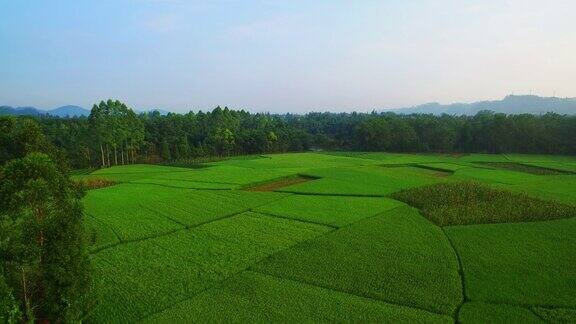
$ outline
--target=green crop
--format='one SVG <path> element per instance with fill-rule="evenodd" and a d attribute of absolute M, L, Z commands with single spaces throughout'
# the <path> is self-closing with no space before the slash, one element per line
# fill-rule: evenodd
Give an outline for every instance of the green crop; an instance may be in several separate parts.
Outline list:
<path fill-rule="evenodd" d="M 251 268 L 255 271 L 369 298 L 424 309 L 432 312 L 451 315 L 462 300 L 462 291 L 455 254 L 441 230 L 419 215 L 415 209 L 408 207 L 398 207 L 381 215 L 366 219 L 313 240 L 302 243 L 289 250 L 276 254 Z"/>
<path fill-rule="evenodd" d="M 574 268 L 576 257 L 574 250 L 576 246 L 576 218 L 542 222 L 456 226 L 444 227 L 445 231 L 454 245 L 462 263 L 464 274 L 466 296 L 469 300 L 496 303 L 504 303 L 522 305 L 535 305 L 551 307 L 576 307 L 576 272 Z"/>
<path fill-rule="evenodd" d="M 463 182 L 459 183 L 445 183 L 411 189 L 396 193 L 391 196 L 422 210 L 425 216 L 435 223 L 441 226 L 492 223 L 521 222 L 547 220 L 572 217 L 576 216 L 576 209 L 572 206 L 553 201 L 549 201 L 533 198 L 526 195 L 497 189 L 471 182 Z"/>
<path fill-rule="evenodd" d="M 505 162 L 568 171 L 576 170 L 576 158 L 528 155 L 453 154 L 405 154 L 350 152 L 319 153 L 277 154 L 206 162 L 201 169 L 138 164 L 76 173 L 74 179 L 112 179 L 117 185 L 88 191 L 84 199 L 86 238 L 90 243 L 97 304 L 87 320 L 94 323 L 141 322 L 438 322 L 574 322 L 576 305 L 575 249 L 576 217 L 576 175 L 540 175 L 492 167 L 477 162 Z"/>
<path fill-rule="evenodd" d="M 479 324 L 488 323 L 523 323 L 527 324 L 534 323 L 545 323 L 541 318 L 528 309 L 522 307 L 504 304 L 492 304 L 476 302 L 464 304 L 460 310 L 458 317 L 459 322 L 464 323 L 475 323 Z"/>
<path fill-rule="evenodd" d="M 356 197 L 320 196 L 316 195 L 292 195 L 292 196 L 267 204 L 256 209 L 256 211 L 279 216 L 310 222 L 339 227 L 355 222 L 363 218 L 373 216 L 400 205 L 397 201 L 385 198 Z"/>
<path fill-rule="evenodd" d="M 389 304 L 336 291 L 254 272 L 248 271 L 239 274 L 224 282 L 216 288 L 205 291 L 148 319 L 149 323 L 172 323 L 189 321 L 192 313 L 196 322 L 291 322 L 295 323 L 306 322 L 320 322 L 324 323 L 343 322 L 383 322 L 406 323 L 422 322 L 431 323 L 453 323 L 451 317 L 431 313 L 421 310 Z"/>
<path fill-rule="evenodd" d="M 93 260 L 98 272 L 96 287 L 102 297 L 94 319 L 103 322 L 114 321 L 133 322 L 169 307 L 182 300 L 189 298 L 203 290 L 215 285 L 230 276 L 245 269 L 254 263 L 272 254 L 304 240 L 310 239 L 327 231 L 327 227 L 249 213 L 247 213 L 197 227 L 190 230 L 185 230 L 143 241 L 124 244 L 98 252 Z M 126 308 L 117 306 L 128 304 Z"/>

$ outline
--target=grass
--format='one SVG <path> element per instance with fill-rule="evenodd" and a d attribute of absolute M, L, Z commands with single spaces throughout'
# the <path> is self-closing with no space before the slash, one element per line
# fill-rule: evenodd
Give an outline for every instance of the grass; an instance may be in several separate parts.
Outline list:
<path fill-rule="evenodd" d="M 496 189 L 473 182 L 461 182 L 459 183 L 445 183 L 411 189 L 395 193 L 392 197 L 422 210 L 426 217 L 440 226 L 497 223 L 551 220 L 576 216 L 576 209 L 572 206 L 554 201 L 550 201 L 533 198 L 521 193 L 512 193 L 508 191 Z"/>
<path fill-rule="evenodd" d="M 393 305 L 319 287 L 249 271 L 245 271 L 225 281 L 217 287 L 201 293 L 150 318 L 147 322 L 154 323 L 172 323 L 189 321 L 191 314 L 194 314 L 194 320 L 200 322 L 288 322 L 295 323 L 310 322 L 319 323 L 350 322 L 439 323 L 452 323 L 452 318 L 402 306 Z"/>
<path fill-rule="evenodd" d="M 576 246 L 576 218 L 551 221 L 523 223 L 458 226 L 444 227 L 445 231 L 455 246 L 463 266 L 467 299 L 473 301 L 552 307 L 576 308 L 576 272 L 574 268 L 576 257 L 574 250 Z"/>
<path fill-rule="evenodd" d="M 458 273 L 458 265 L 453 251 L 441 230 L 420 216 L 416 210 L 409 207 L 398 207 L 379 216 L 366 219 L 313 240 L 302 243 L 290 249 L 274 255 L 252 267 L 256 271 L 279 277 L 386 302 L 408 306 L 451 316 L 462 299 L 462 290 Z"/>
<path fill-rule="evenodd" d="M 261 206 L 255 211 L 303 221 L 324 224 L 336 227 L 341 227 L 355 222 L 367 217 L 373 216 L 400 205 L 397 201 L 385 198 L 356 197 L 320 196 L 310 195 L 293 195 L 286 198 Z"/>

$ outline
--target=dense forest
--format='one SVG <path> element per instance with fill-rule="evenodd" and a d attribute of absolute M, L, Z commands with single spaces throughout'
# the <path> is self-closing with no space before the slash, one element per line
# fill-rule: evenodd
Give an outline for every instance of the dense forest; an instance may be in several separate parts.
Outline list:
<path fill-rule="evenodd" d="M 473 116 L 418 114 L 405 115 L 392 113 L 309 113 L 304 115 L 253 113 L 245 111 L 218 107 L 208 112 L 170 113 L 164 116 L 157 112 L 137 114 L 121 102 L 109 100 L 93 106 L 90 117 L 72 118 L 43 117 L 35 119 L 50 143 L 60 150 L 61 158 L 69 161 L 72 168 L 101 167 L 138 162 L 153 163 L 192 159 L 203 157 L 314 150 L 341 150 L 407 152 L 460 152 L 568 154 L 576 154 L 576 116 L 560 115 L 552 113 L 540 115 L 521 114 L 511 115 L 482 111 Z M 9 142 L 7 128 L 9 117 L 4 117 L 4 140 Z"/>

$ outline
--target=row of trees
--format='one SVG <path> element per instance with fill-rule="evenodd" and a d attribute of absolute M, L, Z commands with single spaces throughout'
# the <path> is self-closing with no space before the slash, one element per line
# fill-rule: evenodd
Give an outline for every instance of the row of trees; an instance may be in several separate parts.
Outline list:
<path fill-rule="evenodd" d="M 208 112 L 162 115 L 157 112 L 138 115 L 118 101 L 109 100 L 94 106 L 90 117 L 69 119 L 43 118 L 39 120 L 44 132 L 54 144 L 65 152 L 73 167 L 104 167 L 126 163 L 143 162 L 151 163 L 201 157 L 296 151 L 302 151 L 311 149 L 408 152 L 476 152 L 499 153 L 505 152 L 559 154 L 576 154 L 576 117 L 550 113 L 542 115 L 508 115 L 484 111 L 472 116 L 433 115 L 425 114 L 400 115 L 392 113 L 311 113 L 304 115 L 251 114 L 245 111 L 218 107 Z"/>
<path fill-rule="evenodd" d="M 124 104 L 118 101 L 107 100 L 107 102 L 101 101 L 98 105 L 94 105 L 88 118 L 89 125 L 88 129 L 92 135 L 92 146 L 99 146 L 102 167 L 111 166 L 110 156 L 112 147 L 114 160 L 114 165 L 119 165 L 118 154 L 120 150 L 120 164 L 134 163 L 136 159 L 135 155 L 137 149 L 143 143 L 144 135 L 144 129 L 141 121 L 135 113 Z"/>
<path fill-rule="evenodd" d="M 73 322 L 81 320 L 90 306 L 90 264 L 84 238 L 82 206 L 80 202 L 83 191 L 73 185 L 67 175 L 67 164 L 58 148 L 53 146 L 43 134 L 38 124 L 28 119 L 2 118 L 0 122 L 0 260 L 0 322 Z"/>

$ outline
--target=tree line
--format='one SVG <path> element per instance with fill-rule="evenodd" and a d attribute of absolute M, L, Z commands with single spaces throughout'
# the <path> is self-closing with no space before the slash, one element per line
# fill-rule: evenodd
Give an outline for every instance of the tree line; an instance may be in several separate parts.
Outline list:
<path fill-rule="evenodd" d="M 137 114 L 119 101 L 108 100 L 94 106 L 88 118 L 41 118 L 37 119 L 44 133 L 55 146 L 60 148 L 74 168 L 103 167 L 132 163 L 154 163 L 203 157 L 317 150 L 342 150 L 363 151 L 468 153 L 473 152 L 499 153 L 576 154 L 576 116 L 553 114 L 533 115 L 529 114 L 511 115 L 482 111 L 473 116 L 418 114 L 403 115 L 391 113 L 310 113 L 304 115 L 286 114 L 250 113 L 246 111 L 217 107 L 211 111 L 161 115 L 157 112 Z"/>

